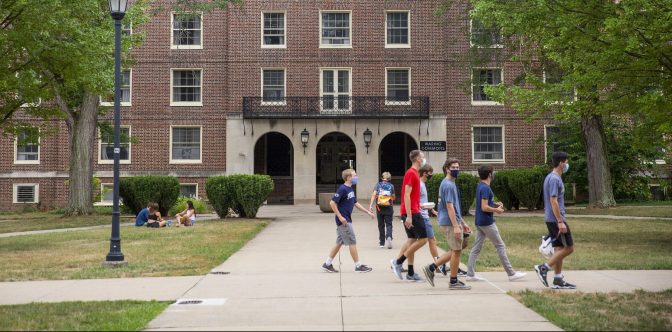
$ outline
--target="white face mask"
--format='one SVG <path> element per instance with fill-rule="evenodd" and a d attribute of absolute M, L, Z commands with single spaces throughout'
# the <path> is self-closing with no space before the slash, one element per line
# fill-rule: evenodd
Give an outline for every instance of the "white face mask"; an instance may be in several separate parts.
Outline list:
<path fill-rule="evenodd" d="M 568 171 L 570 167 L 568 163 L 565 163 L 563 167 L 563 174 L 568 172 Z"/>
<path fill-rule="evenodd" d="M 421 166 L 419 167 L 423 167 L 425 166 L 427 162 L 425 158 L 422 158 L 421 162 Z"/>

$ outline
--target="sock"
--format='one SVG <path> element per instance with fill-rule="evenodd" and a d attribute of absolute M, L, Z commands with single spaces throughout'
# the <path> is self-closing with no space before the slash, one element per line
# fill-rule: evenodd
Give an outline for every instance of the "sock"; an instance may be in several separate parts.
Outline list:
<path fill-rule="evenodd" d="M 563 279 L 564 277 L 562 273 L 558 273 L 560 274 L 556 274 L 555 277 L 557 279 Z"/>
<path fill-rule="evenodd" d="M 405 262 L 406 258 L 405 254 L 404 256 L 403 254 L 396 262 L 397 265 L 401 265 Z"/>
<path fill-rule="evenodd" d="M 355 268 L 358 268 L 362 265 L 361 262 L 357 261 L 356 263 L 355 261 Z"/>
<path fill-rule="evenodd" d="M 438 267 L 434 264 L 436 263 L 433 263 L 429 265 L 429 269 L 431 272 L 435 272 L 437 268 Z"/>
<path fill-rule="evenodd" d="M 332 265 L 333 259 L 330 257 L 328 257 L 326 261 L 325 262 L 325 263 L 327 266 Z"/>
<path fill-rule="evenodd" d="M 546 271 L 548 271 L 550 268 L 550 266 L 546 263 L 545 262 L 542 266 L 542 269 Z"/>
<path fill-rule="evenodd" d="M 457 277 L 451 277 L 450 279 L 450 283 L 453 284 L 457 283 L 458 280 Z"/>
<path fill-rule="evenodd" d="M 437 256 L 433 258 L 435 259 L 434 260 L 435 262 L 439 260 L 439 258 L 441 257 Z"/>
<path fill-rule="evenodd" d="M 413 276 L 414 274 L 414 269 L 413 265 L 408 265 L 408 275 Z"/>

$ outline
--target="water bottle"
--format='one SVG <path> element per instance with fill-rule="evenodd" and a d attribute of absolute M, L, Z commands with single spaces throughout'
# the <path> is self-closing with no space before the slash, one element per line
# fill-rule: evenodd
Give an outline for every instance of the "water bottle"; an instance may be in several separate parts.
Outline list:
<path fill-rule="evenodd" d="M 167 224 L 168 227 L 171 227 L 172 225 L 172 220 L 170 219 L 168 219 Z"/>

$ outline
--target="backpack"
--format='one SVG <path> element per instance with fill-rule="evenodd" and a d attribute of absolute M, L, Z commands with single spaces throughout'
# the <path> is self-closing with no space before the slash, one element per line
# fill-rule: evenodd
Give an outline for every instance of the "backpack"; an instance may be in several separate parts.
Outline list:
<path fill-rule="evenodd" d="M 541 241 L 541 243 L 539 247 L 539 251 L 546 259 L 550 259 L 553 255 L 554 253 L 554 249 L 552 244 L 554 240 L 549 233 L 548 235 L 542 236 Z"/>
<path fill-rule="evenodd" d="M 377 205 L 380 206 L 391 206 L 392 204 L 392 185 L 388 182 L 382 182 L 378 184 L 377 193 Z"/>

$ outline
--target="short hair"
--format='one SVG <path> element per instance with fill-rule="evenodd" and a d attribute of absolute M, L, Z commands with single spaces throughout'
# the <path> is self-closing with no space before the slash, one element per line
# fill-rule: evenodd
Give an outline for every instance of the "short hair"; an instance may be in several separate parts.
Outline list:
<path fill-rule="evenodd" d="M 448 170 L 452 165 L 457 163 L 458 164 L 460 163 L 458 159 L 456 158 L 450 158 L 446 160 L 443 166 L 443 171 L 445 176 L 446 175 L 449 173 Z"/>
<path fill-rule="evenodd" d="M 159 209 L 159 205 L 156 203 L 152 202 L 148 204 L 148 207 L 153 210 L 158 211 Z"/>
<path fill-rule="evenodd" d="M 411 152 L 410 150 L 409 157 L 410 161 L 412 162 L 416 159 L 417 159 L 421 152 L 420 150 L 412 150 Z"/>
<path fill-rule="evenodd" d="M 347 178 L 355 173 L 355 170 L 353 169 L 344 169 L 342 173 L 342 177 L 343 181 L 347 181 Z"/>
<path fill-rule="evenodd" d="M 429 173 L 433 173 L 433 168 L 431 165 L 427 164 L 423 166 L 419 169 L 419 175 L 421 178 L 424 174 Z"/>
<path fill-rule="evenodd" d="M 479 177 L 481 180 L 485 180 L 492 174 L 494 170 L 492 166 L 490 165 L 483 165 L 478 168 L 478 173 Z"/>
<path fill-rule="evenodd" d="M 389 172 L 385 172 L 383 173 L 382 174 L 382 179 L 389 180 L 391 179 L 391 173 Z"/>
<path fill-rule="evenodd" d="M 568 160 L 568 154 L 565 152 L 561 151 L 557 151 L 552 154 L 552 161 L 553 165 L 551 165 L 555 168 L 556 166 L 557 168 L 560 163 L 560 162 L 564 162 Z"/>

